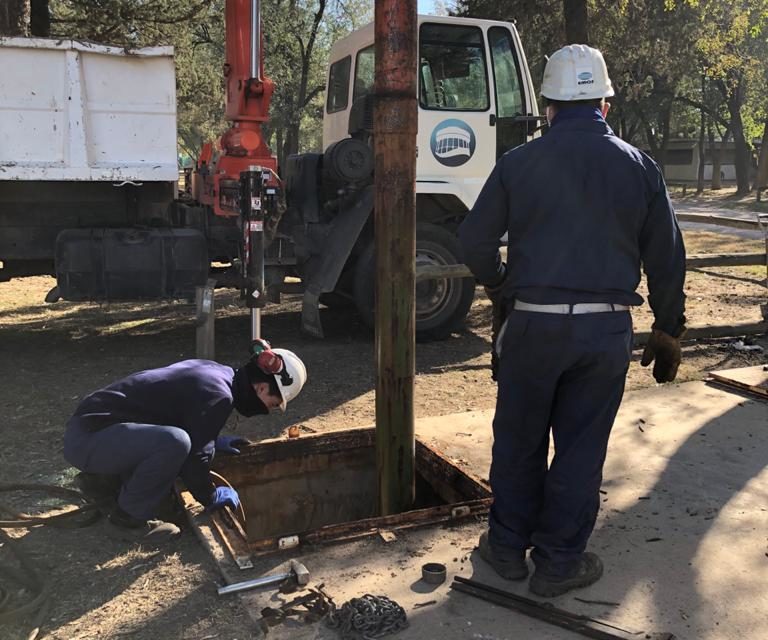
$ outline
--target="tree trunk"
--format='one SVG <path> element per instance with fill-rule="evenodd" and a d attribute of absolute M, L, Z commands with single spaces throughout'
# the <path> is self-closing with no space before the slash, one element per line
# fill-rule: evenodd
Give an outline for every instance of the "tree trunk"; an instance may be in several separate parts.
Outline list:
<path fill-rule="evenodd" d="M 696 195 L 703 194 L 704 188 L 705 146 L 706 115 L 703 107 L 700 111 L 700 124 L 698 144 L 698 152 L 699 162 L 697 174 L 697 186 Z M 704 102 L 705 84 L 705 77 L 703 74 L 701 79 L 702 89 L 702 102 Z"/>
<path fill-rule="evenodd" d="M 286 125 L 284 142 L 282 148 L 282 163 L 286 162 L 289 156 L 298 153 L 299 140 L 300 124 L 299 122 L 290 122 Z M 281 166 L 285 166 L 285 164 L 281 164 Z"/>
<path fill-rule="evenodd" d="M 586 0 L 563 0 L 563 4 L 566 36 L 567 44 L 589 44 L 588 21 L 588 17 L 587 4 Z"/>
<path fill-rule="evenodd" d="M 644 128 L 645 132 L 645 135 L 651 157 L 655 159 L 659 164 L 660 162 L 659 154 L 660 148 L 656 136 L 652 128 L 649 124 L 646 124 Z"/>
<path fill-rule="evenodd" d="M 721 171 L 722 161 L 722 152 L 730 136 L 730 129 L 726 129 L 723 134 L 720 142 L 716 144 L 713 131 L 710 127 L 709 133 L 710 145 L 710 149 L 712 157 L 712 167 L 711 190 L 720 190 L 722 187 Z"/>
<path fill-rule="evenodd" d="M 279 127 L 274 130 L 275 142 L 272 148 L 277 149 L 278 157 L 278 166 L 281 168 L 285 167 L 284 146 L 284 129 L 281 127 Z M 279 173 L 282 175 L 282 169 Z"/>
<path fill-rule="evenodd" d="M 30 32 L 32 36 L 41 37 L 49 37 L 51 24 L 50 19 L 49 4 L 49 0 L 31 0 Z"/>
<path fill-rule="evenodd" d="M 745 137 L 741 111 L 744 95 L 743 80 L 740 80 L 738 86 L 727 95 L 727 104 L 731 119 L 731 130 L 734 138 L 735 148 L 735 164 L 737 184 L 737 195 L 747 195 L 750 191 L 749 173 L 750 169 L 750 150 Z"/>
<path fill-rule="evenodd" d="M 761 199 L 761 191 L 768 189 L 768 119 L 765 120 L 762 139 L 755 186 L 757 193 L 757 198 L 759 202 Z"/>
<path fill-rule="evenodd" d="M 666 159 L 666 154 L 670 137 L 671 107 L 671 103 L 669 103 L 663 107 L 660 115 L 662 119 L 660 124 L 661 124 L 662 137 L 659 152 L 659 156 L 657 160 L 663 173 L 665 173 Z"/>
<path fill-rule="evenodd" d="M 0 4 L 0 36 L 27 36 L 29 33 L 30 9 L 30 0 L 3 0 Z"/>

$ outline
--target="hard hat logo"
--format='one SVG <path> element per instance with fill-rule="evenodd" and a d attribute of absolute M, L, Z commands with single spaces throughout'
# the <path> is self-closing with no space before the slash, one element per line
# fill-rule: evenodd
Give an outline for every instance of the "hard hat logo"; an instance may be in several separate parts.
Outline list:
<path fill-rule="evenodd" d="M 283 366 L 280 371 L 274 374 L 282 399 L 280 410 L 285 411 L 287 403 L 294 399 L 301 391 L 307 379 L 307 373 L 305 365 L 299 357 L 290 350 L 280 348 L 271 350 L 283 361 Z"/>
<path fill-rule="evenodd" d="M 294 380 L 290 375 L 284 366 L 279 373 L 281 379 L 282 385 L 287 386 L 293 384 Z"/>
<path fill-rule="evenodd" d="M 614 96 L 614 91 L 608 73 L 606 64 L 600 51 L 585 45 L 570 45 L 555 52 L 547 61 L 541 91 L 541 95 L 551 100 L 562 101 L 572 101 L 591 100 Z"/>

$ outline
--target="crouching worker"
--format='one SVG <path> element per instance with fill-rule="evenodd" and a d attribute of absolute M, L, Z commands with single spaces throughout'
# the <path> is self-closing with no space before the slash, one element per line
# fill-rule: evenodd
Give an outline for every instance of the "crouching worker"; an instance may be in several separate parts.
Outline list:
<path fill-rule="evenodd" d="M 156 543 L 175 537 L 181 532 L 174 524 L 155 519 L 159 505 L 168 495 L 177 477 L 181 478 L 194 497 L 209 510 L 239 506 L 239 497 L 233 489 L 215 486 L 210 477 L 209 466 L 216 450 L 237 453 L 236 446 L 246 441 L 220 433 L 233 409 L 247 417 L 266 414 L 275 409 L 285 410 L 286 404 L 298 395 L 307 379 L 305 364 L 292 352 L 284 349 L 271 349 L 266 341 L 258 341 L 252 357 L 238 369 L 207 360 L 186 360 L 166 367 L 137 372 L 92 393 L 82 400 L 67 425 L 64 441 L 64 458 L 81 471 L 79 485 L 104 486 L 114 480 L 117 501 L 108 519 L 122 537 Z"/>

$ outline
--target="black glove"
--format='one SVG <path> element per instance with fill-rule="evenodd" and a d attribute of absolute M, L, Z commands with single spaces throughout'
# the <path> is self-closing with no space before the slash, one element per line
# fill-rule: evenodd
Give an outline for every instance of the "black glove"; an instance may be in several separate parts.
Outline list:
<path fill-rule="evenodd" d="M 653 376 L 657 383 L 671 382 L 675 379 L 681 359 L 680 338 L 676 338 L 658 329 L 653 329 L 650 337 L 643 352 L 640 364 L 646 368 L 654 359 Z"/>
<path fill-rule="evenodd" d="M 504 284 L 503 278 L 502 281 L 493 287 L 489 286 L 484 287 L 485 292 L 491 302 L 492 306 L 491 339 L 491 370 L 492 380 L 496 381 L 498 372 L 499 362 L 496 348 L 496 344 L 499 333 L 507 315 L 505 305 L 501 295 Z"/>

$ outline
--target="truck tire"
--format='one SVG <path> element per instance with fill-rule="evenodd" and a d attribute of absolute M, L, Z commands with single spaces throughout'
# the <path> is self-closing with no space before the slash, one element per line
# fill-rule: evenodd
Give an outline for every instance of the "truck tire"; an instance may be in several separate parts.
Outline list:
<path fill-rule="evenodd" d="M 462 327 L 473 300 L 475 287 L 474 281 L 470 278 L 421 281 L 416 287 L 416 339 L 421 342 L 445 339 Z M 458 239 L 448 230 L 432 224 L 419 223 L 416 229 L 416 265 L 440 265 L 461 263 Z M 355 304 L 365 324 L 374 328 L 375 243 L 371 242 L 360 255 L 355 268 L 354 289 Z"/>

